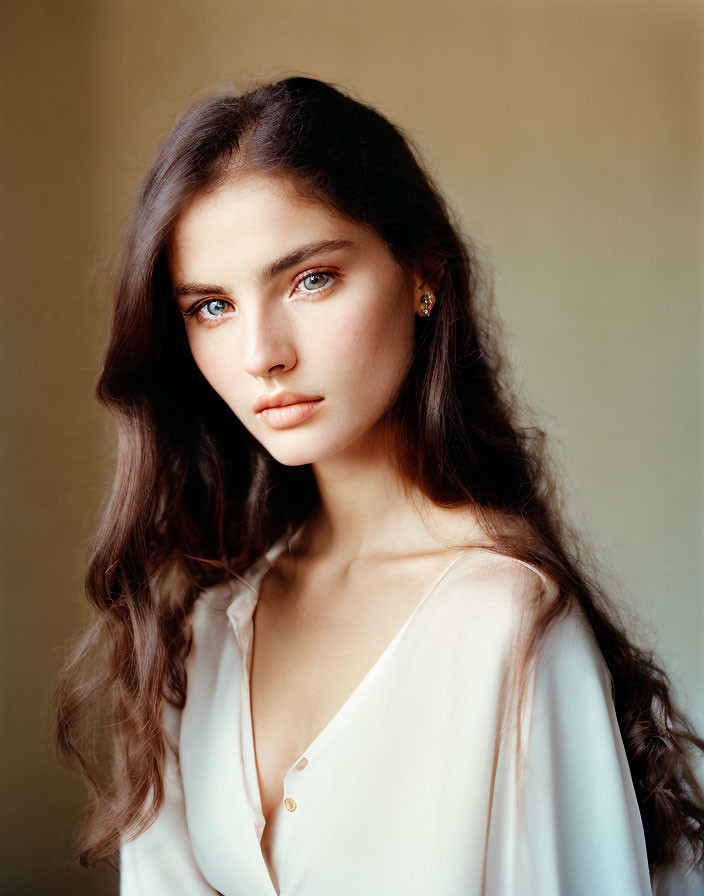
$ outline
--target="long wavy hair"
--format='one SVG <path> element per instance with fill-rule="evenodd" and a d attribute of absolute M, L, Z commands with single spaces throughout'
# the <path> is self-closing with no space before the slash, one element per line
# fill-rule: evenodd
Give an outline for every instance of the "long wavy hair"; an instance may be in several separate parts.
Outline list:
<path fill-rule="evenodd" d="M 642 817 L 651 875 L 681 858 L 683 845 L 691 847 L 692 864 L 704 865 L 704 798 L 692 755 L 704 745 L 673 698 L 670 681 L 652 653 L 630 640 L 615 605 L 598 583 L 596 556 L 567 518 L 544 431 L 534 423 L 511 384 L 487 276 L 477 250 L 429 174 L 416 145 L 402 129 L 340 87 L 310 77 L 291 77 L 199 102 L 178 123 L 159 149 L 136 203 L 121 265 L 111 334 L 97 388 L 97 399 L 115 415 L 117 438 L 116 470 L 88 556 L 85 585 L 93 620 L 66 663 L 57 686 L 57 742 L 60 759 L 81 771 L 89 786 L 89 801 L 79 841 L 79 860 L 87 866 L 114 859 L 122 839 L 143 831 L 156 817 L 164 797 L 163 700 L 182 708 L 186 693 L 186 661 L 190 647 L 189 614 L 201 590 L 242 572 L 291 526 L 299 526 L 318 505 L 319 495 L 310 465 L 287 467 L 272 458 L 204 379 L 190 353 L 182 319 L 174 303 L 167 259 L 175 222 L 195 196 L 243 170 L 273 174 L 295 185 L 297 192 L 375 229 L 403 270 L 417 272 L 420 258 L 441 270 L 433 316 L 416 320 L 416 351 L 402 387 L 387 412 L 390 454 L 403 477 L 439 506 L 472 508 L 498 551 L 537 566 L 558 586 L 535 603 L 520 680 L 549 628 L 576 600 L 585 612 L 612 677 L 615 708 Z"/>

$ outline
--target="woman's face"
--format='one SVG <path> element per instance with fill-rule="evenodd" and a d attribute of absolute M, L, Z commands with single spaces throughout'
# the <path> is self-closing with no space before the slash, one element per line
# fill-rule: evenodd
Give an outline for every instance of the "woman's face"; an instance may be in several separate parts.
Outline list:
<path fill-rule="evenodd" d="M 170 249 L 169 264 L 175 299 L 184 317 L 187 337 L 195 361 L 205 377 L 254 437 L 280 462 L 288 466 L 311 463 L 336 454 L 349 446 L 362 448 L 405 377 L 414 351 L 414 319 L 421 295 L 420 285 L 399 267 L 376 232 L 343 217 L 326 206 L 297 198 L 277 177 L 247 173 L 197 197 L 178 219 Z M 284 390 L 320 401 L 281 412 L 259 413 L 256 404 Z"/>

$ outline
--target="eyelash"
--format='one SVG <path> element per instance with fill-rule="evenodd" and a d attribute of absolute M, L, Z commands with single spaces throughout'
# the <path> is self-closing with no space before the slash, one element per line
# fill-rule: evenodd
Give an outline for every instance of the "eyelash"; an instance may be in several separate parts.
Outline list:
<path fill-rule="evenodd" d="M 202 309 L 211 302 L 216 301 L 220 301 L 227 302 L 228 300 L 217 297 L 203 300 L 184 311 L 183 313 L 186 318 L 194 318 L 206 326 L 217 326 L 217 322 L 222 316 L 214 318 L 204 318 L 201 313 Z M 332 278 L 332 282 L 325 286 L 307 293 L 311 295 L 326 291 L 332 287 L 337 281 L 340 278 L 336 272 L 326 269 L 315 269 L 304 272 L 296 281 L 294 285 L 294 291 L 299 285 L 309 277 L 316 275 L 326 275 Z"/>

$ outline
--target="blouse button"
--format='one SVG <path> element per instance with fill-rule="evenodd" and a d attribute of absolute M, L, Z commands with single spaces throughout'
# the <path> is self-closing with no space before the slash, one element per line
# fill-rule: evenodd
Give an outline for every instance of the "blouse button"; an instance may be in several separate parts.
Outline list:
<path fill-rule="evenodd" d="M 299 770 L 300 770 L 306 767 L 308 763 L 308 759 L 304 757 L 296 764 L 295 768 Z"/>
<path fill-rule="evenodd" d="M 285 807 L 291 812 L 295 810 L 296 806 L 296 802 L 291 798 L 285 798 L 284 803 Z"/>

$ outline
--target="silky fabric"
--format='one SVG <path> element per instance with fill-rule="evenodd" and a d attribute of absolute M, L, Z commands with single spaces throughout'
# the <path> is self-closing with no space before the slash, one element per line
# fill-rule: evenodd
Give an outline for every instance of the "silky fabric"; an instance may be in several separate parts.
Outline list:
<path fill-rule="evenodd" d="M 510 682 L 524 610 L 542 586 L 548 599 L 556 585 L 531 565 L 479 548 L 459 549 L 341 709 L 285 773 L 282 801 L 271 817 L 272 851 L 269 865 L 259 847 L 264 825 L 257 778 L 250 699 L 253 616 L 262 579 L 276 557 L 295 540 L 302 528 L 284 535 L 241 576 L 203 591 L 195 603 L 186 703 L 181 712 L 165 704 L 164 723 L 179 757 L 167 746 L 166 797 L 155 823 L 121 848 L 121 896 L 544 896 L 701 896 L 697 881 L 671 876 L 651 888 L 642 823 L 614 708 L 611 675 L 580 607 L 576 604 L 550 628 L 528 680 L 527 700 L 518 725 Z M 519 802 L 519 760 L 523 769 L 521 806 Z"/>

